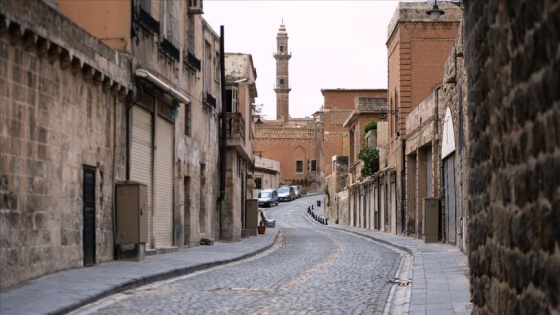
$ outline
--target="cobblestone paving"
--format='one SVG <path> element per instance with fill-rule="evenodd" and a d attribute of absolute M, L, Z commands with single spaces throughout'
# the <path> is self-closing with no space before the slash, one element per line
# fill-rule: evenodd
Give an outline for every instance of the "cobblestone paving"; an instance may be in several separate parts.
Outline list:
<path fill-rule="evenodd" d="M 117 294 L 75 312 L 75 314 L 382 314 L 391 288 L 389 281 L 393 279 L 400 259 L 399 254 L 369 240 L 339 231 L 323 228 L 309 220 L 305 213 L 302 200 L 285 203 L 266 212 L 267 217 L 277 220 L 276 228 L 282 229 L 283 241 L 276 249 L 247 260 L 218 267 L 182 277 Z"/>

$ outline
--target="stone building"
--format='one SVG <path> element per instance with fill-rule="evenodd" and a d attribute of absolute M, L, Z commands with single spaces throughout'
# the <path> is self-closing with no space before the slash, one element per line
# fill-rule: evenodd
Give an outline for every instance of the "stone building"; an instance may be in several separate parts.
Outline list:
<path fill-rule="evenodd" d="M 560 1 L 522 1 L 513 5 L 502 1 L 491 0 L 487 1 L 464 1 L 465 63 L 469 86 L 468 95 L 469 150 L 465 162 L 468 169 L 468 211 L 470 215 L 468 244 L 473 314 L 560 314 L 560 153 L 560 76 L 559 33 Z"/>
<path fill-rule="evenodd" d="M 375 217 L 374 212 L 370 211 L 375 201 L 373 194 L 373 182 L 362 176 L 361 172 L 364 165 L 364 162 L 358 158 L 360 151 L 367 146 L 378 149 L 378 144 L 377 129 L 365 133 L 365 127 L 371 120 L 378 122 L 380 131 L 387 125 L 381 121 L 386 118 L 387 112 L 387 106 L 386 89 L 385 95 L 377 97 L 357 97 L 355 108 L 342 126 L 348 130 L 349 144 L 347 154 L 349 160 L 348 171 L 348 185 L 347 187 L 349 199 L 348 209 L 349 215 L 349 225 L 372 229 L 375 225 Z M 386 143 L 386 141 L 380 139 L 379 144 Z M 369 140 L 370 144 L 366 144 Z"/>
<path fill-rule="evenodd" d="M 227 193 L 222 211 L 222 239 L 228 241 L 239 241 L 241 237 L 241 230 L 245 230 L 247 225 L 245 211 L 246 199 L 252 198 L 254 181 L 252 177 L 253 173 L 249 166 L 253 164 L 253 149 L 254 127 L 253 121 L 254 111 L 254 101 L 257 96 L 256 79 L 257 77 L 251 54 L 231 53 L 226 53 L 225 58 L 226 98 L 224 103 L 226 107 L 227 142 L 226 189 Z"/>
<path fill-rule="evenodd" d="M 113 259 L 115 233 L 113 227 L 113 189 L 116 181 L 125 179 L 126 167 L 126 108 L 133 85 L 130 70 L 133 61 L 126 55 L 115 51 L 64 17 L 41 1 L 1 1 L 0 6 L 0 237 L 2 241 L 0 248 L 0 289 L 11 287 L 30 279 L 61 270 L 89 265 Z"/>
<path fill-rule="evenodd" d="M 426 2 L 400 2 L 388 28 L 388 38 L 387 42 L 388 56 L 388 111 L 389 135 L 387 163 L 393 169 L 389 174 L 387 209 L 391 219 L 390 226 L 390 232 L 398 234 L 406 234 L 407 219 L 406 190 L 406 133 L 406 123 L 408 114 L 421 103 L 441 80 L 445 62 L 454 44 L 462 14 L 462 9 L 450 2 L 443 2 L 439 4 L 440 8 L 446 12 L 437 20 L 433 20 L 425 13 L 431 8 L 431 4 Z"/>
<path fill-rule="evenodd" d="M 356 108 L 361 106 L 366 107 L 366 101 L 370 98 L 386 98 L 387 94 L 387 89 L 344 89 L 339 88 L 335 89 L 322 89 L 321 91 L 324 97 L 324 106 L 323 110 L 324 116 L 324 132 L 322 144 L 324 154 L 325 164 L 324 168 L 325 176 L 329 176 L 333 170 L 333 157 L 339 155 L 348 154 L 350 149 L 349 132 L 348 128 L 343 126 L 345 122 Z M 378 114 L 381 113 L 377 108 Z"/>
<path fill-rule="evenodd" d="M 220 239 L 220 232 L 217 197 L 222 190 L 216 181 L 206 180 L 218 172 L 218 155 L 219 135 L 216 131 L 219 127 L 220 97 L 220 38 L 202 18 L 201 2 L 197 7 L 181 1 L 122 1 L 106 3 L 95 1 L 79 2 L 65 1 L 58 3 L 58 11 L 119 51 L 130 53 L 136 92 L 127 109 L 127 116 L 130 148 L 125 179 L 146 184 L 148 188 L 148 241 L 145 248 L 148 252 L 172 249 L 177 247 L 197 245 L 201 238 Z M 105 23 L 99 23 L 99 16 L 103 16 Z"/>
<path fill-rule="evenodd" d="M 277 34 L 277 44 L 275 56 L 276 62 L 276 83 L 275 87 L 277 112 L 276 120 L 262 120 L 262 124 L 257 126 L 255 135 L 254 152 L 268 159 L 280 162 L 280 179 L 278 185 L 300 185 L 303 193 L 320 191 L 323 186 L 322 152 L 320 148 L 323 129 L 322 124 L 322 113 L 318 112 L 310 118 L 289 118 L 289 93 L 291 89 L 289 83 L 289 61 L 292 55 L 288 50 L 288 36 L 285 25 L 282 23 Z"/>
<path fill-rule="evenodd" d="M 321 89 L 324 97 L 324 107 L 323 111 L 324 131 L 321 145 L 323 153 L 325 176 L 325 181 L 328 191 L 325 210 L 328 218 L 338 217 L 340 223 L 352 224 L 355 217 L 351 215 L 349 193 L 347 189 L 351 182 L 352 178 L 348 171 L 355 173 L 358 167 L 357 160 L 357 153 L 365 139 L 362 127 L 374 117 L 378 120 L 386 114 L 387 107 L 386 102 L 387 89 L 339 89 Z"/>
<path fill-rule="evenodd" d="M 226 190 L 225 156 L 220 154 L 221 137 L 222 96 L 225 92 L 222 82 L 223 55 L 220 38 L 202 18 L 201 2 L 163 1 L 62 1 L 58 2 L 28 1 L 1 1 L 0 5 L 1 81 L 0 96 L 4 105 L 0 113 L 0 180 L 0 235 L 5 245 L 0 248 L 0 271 L 3 275 L 2 288 L 9 287 L 35 277 L 65 269 L 96 264 L 116 258 L 120 233 L 116 228 L 115 185 L 126 181 L 141 182 L 147 186 L 148 216 L 146 252 L 151 254 L 199 244 L 201 238 L 237 240 L 241 228 L 222 219 L 241 215 L 237 207 L 229 209 L 225 202 L 227 195 L 240 192 Z"/>
<path fill-rule="evenodd" d="M 423 238 L 424 198 L 437 198 L 441 205 L 441 214 L 435 217 L 439 241 L 459 245 L 463 250 L 466 232 L 467 216 L 464 210 L 465 177 L 467 172 L 460 162 L 466 151 L 463 136 L 467 129 L 467 124 L 463 123 L 467 113 L 465 103 L 466 80 L 462 63 L 462 32 L 457 30 L 460 19 L 460 9 L 455 4 L 443 4 L 448 20 L 433 21 L 425 14 L 430 7 L 425 3 L 400 3 L 389 27 L 389 88 L 388 107 L 385 112 L 386 122 L 380 123 L 375 143 L 366 144 L 379 150 L 379 172 L 368 178 L 359 178 L 361 162 L 355 160 L 357 145 L 344 147 L 350 159 L 348 179 L 348 192 L 343 192 L 348 199 L 348 225 Z M 435 54 L 430 47 L 435 43 L 442 46 Z M 351 116 L 345 124 L 352 136 Z M 396 159 L 397 150 L 401 150 L 403 161 Z M 400 119 L 407 119 L 403 130 Z M 397 96 L 402 89 L 400 104 Z M 399 182 L 403 182 L 404 188 L 400 189 Z M 329 216 L 334 212 L 329 208 Z M 442 171 L 445 176 L 440 180 Z M 325 130 L 329 129 L 325 121 Z M 406 211 L 399 211 L 401 206 Z M 398 103 L 405 107 L 399 108 Z"/>
<path fill-rule="evenodd" d="M 253 158 L 254 158 L 254 171 L 255 185 L 253 193 L 252 198 L 257 198 L 259 190 L 266 189 L 275 188 L 279 187 L 280 179 L 280 162 L 265 158 L 256 154 Z"/>

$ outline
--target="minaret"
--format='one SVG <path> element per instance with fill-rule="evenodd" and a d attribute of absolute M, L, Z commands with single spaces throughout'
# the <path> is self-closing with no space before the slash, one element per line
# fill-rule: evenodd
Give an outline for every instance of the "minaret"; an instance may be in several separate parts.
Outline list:
<path fill-rule="evenodd" d="M 289 60 L 291 57 L 291 53 L 288 53 L 288 37 L 285 26 L 282 20 L 277 36 L 277 50 L 273 57 L 276 59 L 276 82 L 274 91 L 276 92 L 276 100 L 277 112 L 276 119 L 286 122 L 289 120 L 289 94 L 290 90 L 289 79 Z"/>

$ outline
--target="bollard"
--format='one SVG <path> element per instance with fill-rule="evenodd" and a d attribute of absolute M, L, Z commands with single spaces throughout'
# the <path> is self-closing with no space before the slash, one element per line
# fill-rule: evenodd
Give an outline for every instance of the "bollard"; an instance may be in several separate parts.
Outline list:
<path fill-rule="evenodd" d="M 325 221 L 325 225 L 328 225 L 328 219 L 326 217 Z"/>
<path fill-rule="evenodd" d="M 311 205 L 311 209 L 314 209 L 313 206 L 314 205 Z"/>

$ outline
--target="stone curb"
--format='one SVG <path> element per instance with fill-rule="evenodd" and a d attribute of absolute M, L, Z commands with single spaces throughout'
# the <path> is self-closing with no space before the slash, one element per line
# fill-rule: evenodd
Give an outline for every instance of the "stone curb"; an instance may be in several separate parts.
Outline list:
<path fill-rule="evenodd" d="M 137 288 L 160 281 L 167 280 L 196 272 L 218 266 L 246 259 L 259 254 L 269 249 L 278 242 L 280 233 L 278 229 L 273 242 L 259 249 L 232 259 L 221 260 L 205 263 L 198 264 L 193 266 L 178 268 L 164 272 L 132 279 L 110 288 L 93 294 L 87 298 L 79 301 L 73 304 L 64 306 L 49 313 L 55 315 L 66 314 L 76 310 L 82 307 L 107 297 L 127 290 Z"/>

